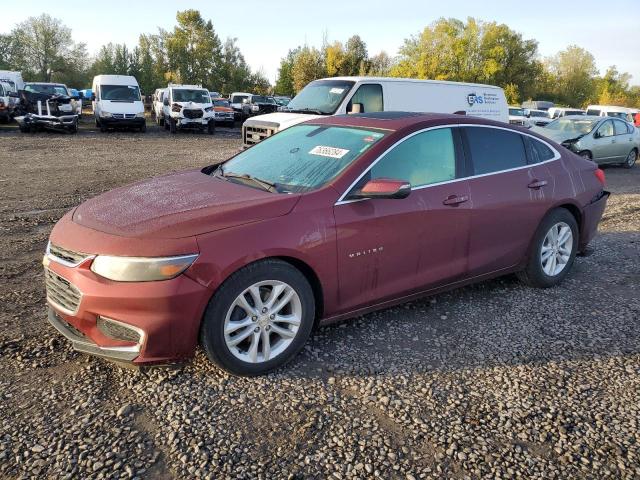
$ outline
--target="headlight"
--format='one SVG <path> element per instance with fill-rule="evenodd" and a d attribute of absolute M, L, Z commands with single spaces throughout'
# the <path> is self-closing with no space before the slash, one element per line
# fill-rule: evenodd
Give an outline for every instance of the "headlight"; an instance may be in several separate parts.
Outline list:
<path fill-rule="evenodd" d="M 259 107 L 258 105 L 254 105 L 251 107 L 252 111 L 256 112 L 259 111 Z"/>
<path fill-rule="evenodd" d="M 175 102 L 172 106 L 171 111 L 174 112 L 180 112 L 182 110 L 182 106 L 176 103 Z"/>
<path fill-rule="evenodd" d="M 112 113 L 104 111 L 102 111 L 100 115 L 100 116 L 110 118 L 108 117 L 112 117 Z"/>
<path fill-rule="evenodd" d="M 136 114 L 136 117 L 139 118 L 145 118 L 145 116 L 144 112 L 140 112 Z"/>
<path fill-rule="evenodd" d="M 140 282 L 166 280 L 174 278 L 182 273 L 194 262 L 198 254 L 170 257 L 123 257 L 102 255 L 98 255 L 94 260 L 91 266 L 91 270 L 98 275 L 111 280 L 125 282 Z"/>

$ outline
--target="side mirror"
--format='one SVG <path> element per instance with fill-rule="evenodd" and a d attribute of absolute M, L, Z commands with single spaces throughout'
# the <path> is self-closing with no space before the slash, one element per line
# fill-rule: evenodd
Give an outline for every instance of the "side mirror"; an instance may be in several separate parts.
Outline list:
<path fill-rule="evenodd" d="M 346 113 L 351 114 L 358 114 L 363 113 L 364 110 L 363 105 L 362 103 L 352 103 L 351 106 L 350 110 Z"/>
<path fill-rule="evenodd" d="M 411 192 L 411 186 L 409 182 L 394 179 L 382 178 L 369 180 L 361 189 L 350 195 L 350 198 L 359 199 L 369 198 L 374 199 L 402 199 L 408 197 Z"/>
<path fill-rule="evenodd" d="M 168 98 L 164 98 L 163 100 L 163 104 L 164 106 L 168 106 L 170 105 L 169 100 Z"/>
<path fill-rule="evenodd" d="M 594 132 L 594 136 L 593 134 L 594 139 L 597 139 L 602 138 L 602 134 L 598 131 Z"/>

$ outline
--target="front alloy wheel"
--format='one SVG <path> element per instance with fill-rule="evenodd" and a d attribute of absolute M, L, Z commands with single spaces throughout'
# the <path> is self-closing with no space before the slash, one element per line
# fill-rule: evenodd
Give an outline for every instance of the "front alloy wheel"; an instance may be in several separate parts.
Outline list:
<path fill-rule="evenodd" d="M 205 313 L 201 330 L 201 343 L 209 359 L 222 368 L 234 374 L 250 376 L 264 374 L 279 367 L 295 356 L 302 348 L 312 331 L 315 315 L 315 298 L 308 280 L 302 272 L 289 263 L 278 259 L 266 259 L 248 265 L 231 275 L 217 290 L 211 299 Z"/>
<path fill-rule="evenodd" d="M 273 280 L 255 283 L 240 294 L 235 300 L 227 312 L 224 325 L 225 342 L 230 352 L 237 358 L 245 362 L 254 363 L 270 361 L 283 353 L 292 342 L 296 335 L 301 322 L 302 308 L 300 297 L 291 286 L 283 282 Z"/>

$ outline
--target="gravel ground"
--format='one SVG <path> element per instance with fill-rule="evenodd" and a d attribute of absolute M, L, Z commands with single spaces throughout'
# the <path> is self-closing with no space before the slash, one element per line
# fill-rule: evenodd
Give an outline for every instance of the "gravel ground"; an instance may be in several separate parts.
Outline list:
<path fill-rule="evenodd" d="M 52 134 L 22 135 L 4 125 L 0 130 L 0 478 L 161 478 L 398 478 L 640 478 L 640 331 L 640 170 L 606 169 L 612 195 L 591 256 L 579 258 L 563 285 L 546 291 L 524 288 L 512 277 L 486 282 L 317 330 L 301 355 L 282 370 L 259 379 L 234 378 L 209 365 L 201 351 L 185 366 L 137 371 L 74 352 L 46 322 L 40 260 L 52 225 L 72 206 L 107 189 L 155 174 L 211 163 L 230 155 L 240 147 L 238 130 L 219 131 L 215 136 L 188 134 L 173 136 L 151 129 L 147 134 L 121 133 L 99 134 L 86 123 L 78 136 Z"/>

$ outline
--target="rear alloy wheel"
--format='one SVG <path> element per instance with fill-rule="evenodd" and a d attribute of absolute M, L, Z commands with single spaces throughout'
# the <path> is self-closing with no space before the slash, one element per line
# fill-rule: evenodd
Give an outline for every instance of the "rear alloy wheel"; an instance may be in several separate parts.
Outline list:
<path fill-rule="evenodd" d="M 569 272 L 576 256 L 578 243 L 578 225 L 572 214 L 564 208 L 559 208 L 549 213 L 542 221 L 534 237 L 527 265 L 524 271 L 518 273 L 519 278 L 528 285 L 535 287 L 546 288 L 559 284 Z"/>
<path fill-rule="evenodd" d="M 635 165 L 638 155 L 637 151 L 634 148 L 628 155 L 623 165 L 626 168 L 631 168 Z"/>
<path fill-rule="evenodd" d="M 312 290 L 304 275 L 290 264 L 279 260 L 265 260 L 248 266 L 233 274 L 219 289 L 209 303 L 201 332 L 202 344 L 210 360 L 229 372 L 240 375 L 260 375 L 281 366 L 299 352 L 309 336 L 314 322 L 315 304 Z"/>

